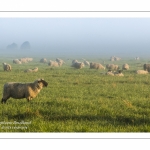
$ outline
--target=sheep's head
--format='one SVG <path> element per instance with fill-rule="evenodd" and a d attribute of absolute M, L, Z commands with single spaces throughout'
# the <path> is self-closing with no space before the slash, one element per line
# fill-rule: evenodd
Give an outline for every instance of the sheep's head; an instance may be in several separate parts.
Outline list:
<path fill-rule="evenodd" d="M 48 85 L 48 83 L 43 79 L 38 79 L 38 83 L 43 84 L 43 87 L 47 87 Z"/>
<path fill-rule="evenodd" d="M 6 63 L 1 63 L 4 65 L 6 65 Z"/>
<path fill-rule="evenodd" d="M 48 85 L 48 83 L 43 79 L 38 79 L 37 81 L 38 83 L 38 87 L 39 85 L 42 89 L 42 87 L 47 87 Z"/>

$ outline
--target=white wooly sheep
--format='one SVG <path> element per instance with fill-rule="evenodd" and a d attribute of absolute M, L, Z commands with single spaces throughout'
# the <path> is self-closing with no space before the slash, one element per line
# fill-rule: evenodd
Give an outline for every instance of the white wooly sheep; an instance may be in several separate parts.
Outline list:
<path fill-rule="evenodd" d="M 47 59 L 46 58 L 42 58 L 40 61 L 40 63 L 47 63 Z"/>
<path fill-rule="evenodd" d="M 119 68 L 119 66 L 114 64 L 107 64 L 106 67 L 108 70 L 118 70 Z"/>
<path fill-rule="evenodd" d="M 54 61 L 50 60 L 48 64 L 50 67 L 59 67 L 59 65 L 57 61 Z"/>
<path fill-rule="evenodd" d="M 110 61 L 118 61 L 122 59 L 120 58 L 115 56 L 111 56 L 110 59 Z"/>
<path fill-rule="evenodd" d="M 33 61 L 33 58 L 26 57 L 28 58 L 25 59 L 29 62 Z"/>
<path fill-rule="evenodd" d="M 27 83 L 9 82 L 4 84 L 3 89 L 3 96 L 1 102 L 2 103 L 6 103 L 7 100 L 11 97 L 15 99 L 20 99 L 25 98 L 29 101 L 33 99 L 31 98 L 35 98 L 42 89 L 43 87 L 47 87 L 48 85 L 48 83 L 43 79 L 39 79 L 37 80 L 32 83 Z"/>
<path fill-rule="evenodd" d="M 25 73 L 33 72 L 37 72 L 38 71 L 38 67 L 33 68 L 35 69 L 28 69 L 23 72 L 27 72 Z"/>
<path fill-rule="evenodd" d="M 19 61 L 21 61 L 23 63 L 28 63 L 28 59 L 26 58 L 20 58 Z"/>
<path fill-rule="evenodd" d="M 84 63 L 82 62 L 76 62 L 72 64 L 72 68 L 73 67 L 77 69 L 80 69 L 84 67 Z"/>
<path fill-rule="evenodd" d="M 135 57 L 135 60 L 139 60 L 140 58 L 139 57 Z"/>
<path fill-rule="evenodd" d="M 107 70 L 109 71 L 104 74 L 107 75 L 114 76 L 114 74 L 111 70 Z"/>
<path fill-rule="evenodd" d="M 59 66 L 61 66 L 65 63 L 64 60 L 60 59 L 61 58 L 56 58 L 56 62 L 58 62 Z"/>
<path fill-rule="evenodd" d="M 91 62 L 90 65 L 90 69 L 104 69 L 105 71 L 105 68 L 102 64 L 94 62 Z"/>
<path fill-rule="evenodd" d="M 137 69 L 136 74 L 147 74 L 150 73 L 146 70 L 138 70 Z"/>
<path fill-rule="evenodd" d="M 10 64 L 5 63 L 1 63 L 3 64 L 3 67 L 4 71 L 11 71 L 12 68 Z"/>
<path fill-rule="evenodd" d="M 72 61 L 72 65 L 77 62 L 79 61 L 75 59 L 73 60 Z"/>
<path fill-rule="evenodd" d="M 84 65 L 89 66 L 90 66 L 90 63 L 88 61 L 84 60 L 84 63 L 83 61 Z"/>
<path fill-rule="evenodd" d="M 122 66 L 122 70 L 129 70 L 129 65 L 127 64 L 123 64 Z"/>
<path fill-rule="evenodd" d="M 15 64 L 22 64 L 21 60 L 20 62 L 19 59 L 14 59 L 13 62 Z"/>

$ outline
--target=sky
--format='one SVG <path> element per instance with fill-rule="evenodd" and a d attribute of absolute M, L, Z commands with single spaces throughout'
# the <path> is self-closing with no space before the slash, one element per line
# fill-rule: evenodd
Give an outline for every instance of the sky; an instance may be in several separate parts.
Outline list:
<path fill-rule="evenodd" d="M 85 55 L 90 57 L 91 55 L 96 56 L 102 56 L 106 55 L 109 56 L 113 55 L 118 56 L 130 56 L 134 57 L 139 56 L 146 56 L 150 49 L 150 18 L 0 18 L 0 51 L 9 51 L 5 48 L 10 44 L 15 43 L 19 46 L 18 51 L 24 51 L 19 49 L 22 43 L 29 40 L 31 47 L 30 52 L 33 52 L 49 54 L 57 54 L 65 56 L 70 55 Z M 12 51 L 15 53 L 15 50 Z"/>

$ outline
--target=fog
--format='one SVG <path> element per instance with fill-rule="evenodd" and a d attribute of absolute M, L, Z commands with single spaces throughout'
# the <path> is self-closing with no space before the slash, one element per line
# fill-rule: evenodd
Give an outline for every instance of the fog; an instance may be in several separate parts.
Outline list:
<path fill-rule="evenodd" d="M 121 57 L 137 57 L 135 56 L 144 57 L 149 57 L 150 43 L 150 18 L 0 18 L 0 53 L 5 54 L 9 53 L 13 56 L 20 54 L 29 56 L 32 55 L 59 57 L 63 56 L 70 57 L 68 56 L 81 57 L 102 57 L 106 56 L 109 57 L 113 55 Z M 20 49 L 21 44 L 27 40 L 30 44 L 30 49 Z M 13 43 L 16 43 L 18 47 L 17 49 L 7 49 L 8 44 L 9 45 Z"/>

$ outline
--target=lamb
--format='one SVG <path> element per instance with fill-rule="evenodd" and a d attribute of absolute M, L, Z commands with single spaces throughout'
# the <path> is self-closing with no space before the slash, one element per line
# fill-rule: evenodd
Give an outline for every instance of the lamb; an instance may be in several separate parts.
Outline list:
<path fill-rule="evenodd" d="M 3 64 L 3 67 L 4 71 L 11 71 L 12 68 L 10 64 L 5 63 L 1 63 Z"/>
<path fill-rule="evenodd" d="M 129 69 L 129 65 L 127 64 L 123 64 L 122 69 L 123 70 L 128 70 Z"/>
<path fill-rule="evenodd" d="M 30 72 L 37 72 L 38 71 L 38 67 L 33 68 L 35 69 L 28 69 L 23 72 L 25 72 L 29 73 Z"/>
<path fill-rule="evenodd" d="M 90 69 L 104 69 L 105 71 L 105 67 L 99 63 L 91 62 L 90 65 Z"/>
<path fill-rule="evenodd" d="M 48 83 L 43 79 L 38 79 L 36 80 L 32 83 L 25 83 L 11 82 L 5 83 L 3 87 L 3 96 L 1 102 L 2 103 L 6 103 L 7 100 L 11 97 L 15 99 L 21 99 L 26 98 L 28 102 L 37 96 L 40 91 L 41 91 L 43 87 L 47 87 L 48 85 Z"/>
<path fill-rule="evenodd" d="M 137 69 L 136 74 L 147 74 L 150 73 L 146 70 L 138 70 Z"/>

